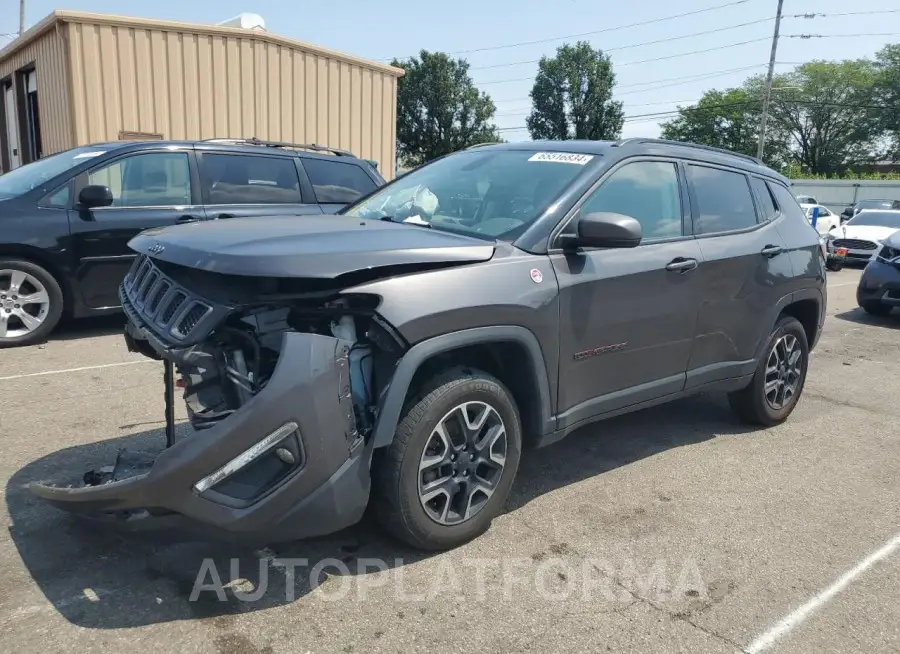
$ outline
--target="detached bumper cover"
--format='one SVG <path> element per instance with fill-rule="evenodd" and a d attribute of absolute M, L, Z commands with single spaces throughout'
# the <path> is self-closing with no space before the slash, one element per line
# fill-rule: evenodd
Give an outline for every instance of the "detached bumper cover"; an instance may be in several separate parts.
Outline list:
<path fill-rule="evenodd" d="M 232 416 L 212 427 L 182 439 L 160 453 L 148 470 L 134 465 L 136 475 L 94 486 L 65 487 L 33 482 L 31 492 L 62 509 L 133 529 L 171 528 L 235 539 L 272 542 L 304 538 L 333 532 L 356 523 L 363 515 L 369 496 L 369 460 L 371 452 L 358 437 L 350 395 L 348 358 L 350 343 L 326 336 L 292 332 L 284 335 L 281 355 L 268 385 Z M 289 423 L 296 424 L 302 458 L 295 469 L 251 502 L 237 500 L 212 488 L 199 493 L 195 485 Z"/>
<path fill-rule="evenodd" d="M 887 306 L 900 307 L 900 264 L 894 263 L 887 263 L 877 260 L 872 260 L 865 269 L 857 288 L 857 300 L 860 305 L 866 302 L 878 301 Z"/>

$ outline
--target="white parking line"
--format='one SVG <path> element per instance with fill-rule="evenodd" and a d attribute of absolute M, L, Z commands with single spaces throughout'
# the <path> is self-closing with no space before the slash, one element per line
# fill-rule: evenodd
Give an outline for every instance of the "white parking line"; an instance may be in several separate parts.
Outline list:
<path fill-rule="evenodd" d="M 0 381 L 4 381 L 41 376 L 62 374 L 67 373 L 101 369 L 115 367 L 141 364 L 155 362 L 155 361 L 149 358 L 135 361 L 121 362 L 59 370 L 53 370 L 0 377 Z"/>
<path fill-rule="evenodd" d="M 835 288 L 836 288 L 848 286 L 857 286 L 859 282 L 847 282 L 849 283 L 832 284 L 828 285 L 828 289 Z"/>
<path fill-rule="evenodd" d="M 803 622 L 814 612 L 823 606 L 836 595 L 847 587 L 857 576 L 881 560 L 887 557 L 900 547 L 900 532 L 882 547 L 868 556 L 822 591 L 800 607 L 785 617 L 763 634 L 756 638 L 744 651 L 748 654 L 756 654 L 770 648 L 777 641 Z"/>

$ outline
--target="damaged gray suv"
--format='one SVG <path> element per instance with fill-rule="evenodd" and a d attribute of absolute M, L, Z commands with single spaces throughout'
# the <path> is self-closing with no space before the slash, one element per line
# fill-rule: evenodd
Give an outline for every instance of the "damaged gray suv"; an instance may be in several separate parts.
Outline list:
<path fill-rule="evenodd" d="M 89 472 L 76 484 L 32 484 L 33 492 L 63 509 L 130 528 L 163 527 L 269 544 L 330 533 L 358 522 L 368 508 L 389 531 L 417 548 L 446 550 L 485 531 L 510 494 L 524 446 L 544 446 L 591 422 L 705 391 L 725 391 L 739 419 L 768 427 L 786 420 L 802 394 L 810 352 L 821 332 L 826 306 L 824 251 L 784 178 L 752 158 L 715 149 L 650 139 L 614 142 L 534 142 L 480 146 L 449 155 L 405 175 L 335 215 L 218 220 L 146 231 L 129 243 L 138 255 L 119 292 L 128 318 L 125 337 L 129 347 L 161 361 L 165 372 L 167 442 L 155 452 L 121 451 L 114 464 Z M 191 429 L 176 431 L 173 396 L 182 387 Z"/>

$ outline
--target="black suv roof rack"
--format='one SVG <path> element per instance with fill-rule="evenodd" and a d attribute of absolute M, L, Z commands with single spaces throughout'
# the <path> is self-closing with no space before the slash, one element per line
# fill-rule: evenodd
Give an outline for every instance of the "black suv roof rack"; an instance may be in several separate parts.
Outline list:
<path fill-rule="evenodd" d="M 319 152 L 327 152 L 339 156 L 358 158 L 354 154 L 348 151 L 336 148 L 314 144 L 297 144 L 285 142 L 262 140 L 255 137 L 250 138 L 216 138 L 204 139 L 200 142 L 211 143 L 217 143 L 241 145 L 250 145 L 266 147 L 279 148 L 301 149 Z"/>
<path fill-rule="evenodd" d="M 473 149 L 487 146 L 492 145 L 496 145 L 500 143 L 501 142 L 486 142 L 482 143 L 478 143 L 467 147 L 466 149 Z"/>
<path fill-rule="evenodd" d="M 700 149 L 741 158 L 759 165 L 764 165 L 762 161 L 756 157 L 712 146 L 672 140 L 651 138 L 634 137 L 620 140 L 615 143 L 616 148 L 631 144 L 658 144 L 669 145 Z"/>

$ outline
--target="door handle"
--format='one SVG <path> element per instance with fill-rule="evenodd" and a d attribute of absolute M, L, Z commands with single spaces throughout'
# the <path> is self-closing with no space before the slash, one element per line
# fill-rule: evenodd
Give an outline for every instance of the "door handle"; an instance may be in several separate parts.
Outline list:
<path fill-rule="evenodd" d="M 698 267 L 698 260 L 691 258 L 684 258 L 680 257 L 673 260 L 673 261 L 666 265 L 666 270 L 671 271 L 677 271 L 683 274 Z"/>
<path fill-rule="evenodd" d="M 200 220 L 200 217 L 196 215 L 186 214 L 178 217 L 176 220 L 177 223 L 185 223 L 196 222 Z"/>
<path fill-rule="evenodd" d="M 221 213 L 216 215 L 214 218 L 217 219 L 224 219 L 233 218 L 236 216 L 233 214 L 225 213 Z"/>
<path fill-rule="evenodd" d="M 774 245 L 768 245 L 762 249 L 761 252 L 762 255 L 768 257 L 773 257 L 779 255 L 783 250 L 782 246 Z"/>

